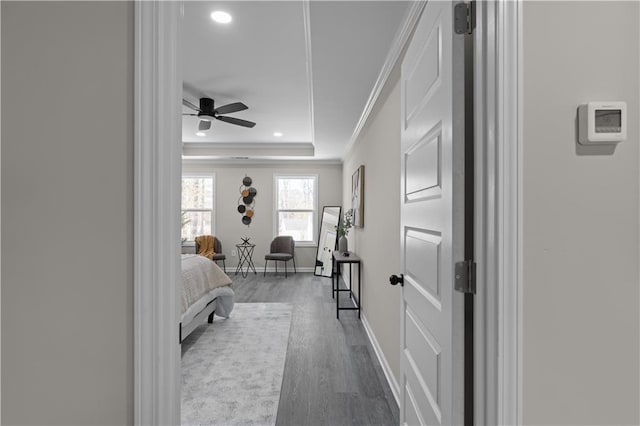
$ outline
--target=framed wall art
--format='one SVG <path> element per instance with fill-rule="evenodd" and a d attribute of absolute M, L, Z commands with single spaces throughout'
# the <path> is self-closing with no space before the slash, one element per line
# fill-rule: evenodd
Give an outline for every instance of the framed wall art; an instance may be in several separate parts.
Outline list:
<path fill-rule="evenodd" d="M 360 165 L 358 169 L 352 174 L 352 200 L 353 222 L 353 226 L 362 228 L 364 224 L 364 165 Z"/>

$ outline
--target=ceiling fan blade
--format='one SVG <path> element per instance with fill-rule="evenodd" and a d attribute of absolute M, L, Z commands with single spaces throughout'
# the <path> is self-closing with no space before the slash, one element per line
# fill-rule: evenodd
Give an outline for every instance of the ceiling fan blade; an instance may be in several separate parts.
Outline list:
<path fill-rule="evenodd" d="M 247 110 L 248 108 L 246 105 L 240 102 L 235 102 L 237 103 L 228 104 L 220 107 L 215 110 L 216 113 L 221 114 L 227 114 L 240 111 Z"/>
<path fill-rule="evenodd" d="M 216 116 L 215 118 L 222 121 L 241 126 L 245 127 L 252 128 L 254 127 L 256 123 L 249 121 L 236 118 L 232 117 L 222 116 Z"/>
<path fill-rule="evenodd" d="M 182 100 L 183 105 L 196 111 L 200 111 L 200 108 L 190 102 L 185 99 Z"/>
<path fill-rule="evenodd" d="M 198 130 L 201 131 L 206 131 L 210 129 L 211 127 L 211 121 L 209 120 L 200 120 L 199 123 Z"/>
<path fill-rule="evenodd" d="M 186 116 L 198 116 L 198 114 L 192 113 L 184 113 L 181 115 Z"/>

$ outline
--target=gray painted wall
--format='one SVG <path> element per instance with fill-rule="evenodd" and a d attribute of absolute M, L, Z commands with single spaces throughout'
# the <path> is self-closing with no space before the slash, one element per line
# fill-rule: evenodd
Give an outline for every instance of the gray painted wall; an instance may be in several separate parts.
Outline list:
<path fill-rule="evenodd" d="M 389 285 L 388 278 L 391 274 L 400 272 L 400 101 L 399 68 L 396 67 L 378 100 L 375 107 L 364 128 L 354 145 L 345 158 L 343 169 L 343 205 L 347 210 L 351 205 L 352 175 L 360 165 L 365 165 L 364 201 L 364 228 L 352 228 L 348 236 L 349 248 L 362 258 L 362 306 L 363 312 L 373 332 L 396 379 L 400 378 L 400 288 Z"/>
<path fill-rule="evenodd" d="M 318 202 L 319 210 L 318 221 L 324 205 L 342 205 L 342 164 L 295 163 L 255 164 L 213 164 L 202 163 L 198 164 L 184 163 L 182 172 L 207 173 L 215 173 L 215 197 L 217 205 L 215 216 L 216 229 L 215 234 L 223 244 L 223 250 L 227 257 L 227 272 L 234 271 L 239 258 L 232 256 L 232 251 L 241 241 L 241 237 L 250 237 L 250 241 L 256 245 L 253 258 L 256 268 L 260 270 L 264 267 L 264 255 L 269 252 L 270 244 L 274 236 L 273 214 L 274 204 L 274 194 L 273 190 L 274 174 L 309 174 L 318 176 Z M 237 210 L 240 186 L 245 175 L 250 176 L 257 191 L 255 214 L 249 227 L 242 224 L 240 215 Z M 296 266 L 311 271 L 315 264 L 317 246 L 297 246 L 295 252 Z M 269 262 L 268 267 L 273 267 L 275 263 Z M 283 266 L 279 261 L 278 269 Z"/>
<path fill-rule="evenodd" d="M 639 63 L 638 2 L 524 2 L 524 17 L 524 308 L 523 411 L 525 424 L 638 424 L 639 378 L 638 208 L 639 180 L 638 121 Z M 629 118 L 628 140 L 619 144 L 613 155 L 579 155 L 576 151 L 576 107 L 591 100 L 623 100 L 627 102 Z"/>
<path fill-rule="evenodd" d="M 133 423 L 133 83 L 134 69 L 133 3 L 70 2 L 14 3 L 2 1 L 2 166 L 2 424 L 112 425 Z"/>

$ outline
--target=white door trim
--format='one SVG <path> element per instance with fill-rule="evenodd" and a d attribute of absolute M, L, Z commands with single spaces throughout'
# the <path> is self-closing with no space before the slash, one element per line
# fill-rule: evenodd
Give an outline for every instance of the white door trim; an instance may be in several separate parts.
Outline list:
<path fill-rule="evenodd" d="M 135 109 L 134 314 L 134 399 L 135 424 L 178 424 L 180 420 L 180 356 L 178 340 L 178 294 L 180 239 L 179 199 L 181 164 L 179 115 L 182 88 L 178 57 L 180 34 L 180 2 L 135 1 Z M 484 284 L 488 292 L 478 294 L 477 324 L 476 339 L 485 336 L 487 340 L 478 357 L 476 372 L 487 372 L 476 380 L 476 424 L 496 424 L 513 425 L 522 423 L 522 165 L 522 2 L 517 0 L 509 2 L 493 1 L 477 2 L 479 15 L 477 31 L 484 40 L 481 45 L 482 74 L 476 77 L 476 88 L 486 87 L 479 106 L 486 127 L 480 126 L 477 134 L 487 140 L 478 163 L 478 220 L 476 228 L 486 243 L 477 247 L 479 290 Z"/>
<path fill-rule="evenodd" d="M 499 326 L 500 341 L 505 342 L 500 347 L 499 368 L 498 423 L 507 425 L 522 424 L 522 346 L 523 330 L 522 313 L 523 291 L 523 248 L 522 244 L 523 184 L 523 105 L 522 101 L 523 89 L 522 0 L 517 0 L 510 2 L 498 2 L 498 32 L 497 36 L 500 55 L 498 61 L 500 71 L 497 80 L 500 85 L 498 91 L 498 142 L 501 150 L 498 189 L 500 212 L 498 216 L 498 235 L 503 246 L 497 257 L 499 268 L 503 275 L 499 280 L 499 311 L 501 315 Z"/>
<path fill-rule="evenodd" d="M 182 85 L 178 55 L 180 38 L 180 2 L 135 1 L 135 71 L 134 90 L 135 96 L 134 179 L 134 422 L 138 425 L 168 425 L 180 423 L 180 364 L 178 286 L 180 279 L 180 184 L 181 162 L 181 123 L 177 118 L 181 113 Z"/>
<path fill-rule="evenodd" d="M 2 363 L 1 356 L 2 352 L 1 321 L 0 322 L 0 377 L 2 377 Z M 2 418 L 2 400 L 1 379 L 0 382 L 0 423 Z M 1 277 L 0 280 L 0 318 L 2 317 L 1 312 L 1 295 L 2 294 L 1 287 L 2 289 Z M 2 134 L 1 129 L 2 114 L 1 107 L 1 101 L 0 104 L 0 135 Z M 1 24 L 2 20 L 1 5 L 0 7 L 0 35 L 1 33 Z M 0 53 L 0 82 L 1 80 L 1 68 L 2 70 L 1 61 L 1 50 Z M 0 276 L 2 276 L 1 271 L 1 248 L 0 251 Z M 0 224 L 1 222 L 1 200 L 0 202 Z M 1 145 L 1 135 L 0 138 L 0 153 L 2 152 Z M 0 225 L 0 243 L 1 241 L 1 227 Z M 1 98 L 1 83 L 0 85 L 0 100 Z M 0 155 L 0 165 L 1 163 L 1 153 Z M 1 199 L 1 190 L 0 192 L 0 201 Z M 1 169 L 0 171 L 0 177 L 1 175 Z M 1 187 L 1 181 L 0 183 L 0 189 Z"/>
<path fill-rule="evenodd" d="M 497 1 L 478 2 L 478 16 L 476 62 L 476 77 L 478 122 L 476 132 L 477 149 L 476 180 L 476 252 L 478 267 L 478 288 L 475 323 L 476 355 L 476 425 L 519 425 L 522 421 L 522 158 L 522 1 L 516 0 L 507 2 Z"/>

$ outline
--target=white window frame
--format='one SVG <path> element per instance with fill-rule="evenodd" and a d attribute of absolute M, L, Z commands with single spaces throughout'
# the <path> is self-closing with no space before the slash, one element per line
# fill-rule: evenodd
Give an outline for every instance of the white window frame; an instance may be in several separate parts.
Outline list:
<path fill-rule="evenodd" d="M 317 247 L 318 229 L 317 221 L 318 213 L 318 185 L 319 178 L 317 174 L 285 174 L 280 173 L 274 174 L 273 187 L 273 201 L 274 205 L 273 212 L 273 233 L 274 239 L 278 234 L 278 215 L 280 211 L 287 212 L 305 212 L 312 211 L 312 241 L 296 241 L 295 244 L 300 247 Z M 296 179 L 294 178 L 305 179 L 313 178 L 314 182 L 313 210 L 303 210 L 279 209 L 278 206 L 279 195 L 278 190 L 278 182 L 280 178 Z"/>
<path fill-rule="evenodd" d="M 215 173 L 207 173 L 187 172 L 183 172 L 181 178 L 181 189 L 182 187 L 182 179 L 187 178 L 212 178 L 212 205 L 210 210 L 211 212 L 211 235 L 215 235 L 216 229 L 216 208 L 217 204 L 216 195 L 216 178 Z M 185 211 L 204 212 L 208 211 L 210 209 L 183 209 L 182 204 L 181 205 L 181 212 Z M 195 246 L 195 240 L 187 240 L 181 245 L 186 246 Z M 180 202 L 182 203 L 182 197 Z"/>

